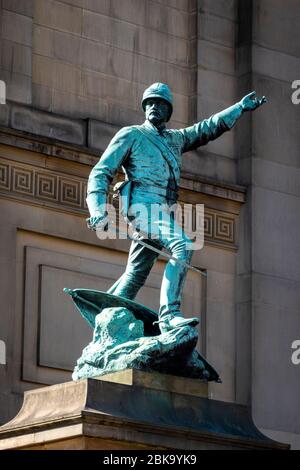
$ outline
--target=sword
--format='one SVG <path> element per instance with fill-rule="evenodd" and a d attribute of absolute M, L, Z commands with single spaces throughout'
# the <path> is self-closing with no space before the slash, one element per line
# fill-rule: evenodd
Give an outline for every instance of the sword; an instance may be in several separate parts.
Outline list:
<path fill-rule="evenodd" d="M 139 238 L 132 237 L 127 233 L 122 231 L 115 225 L 115 230 L 117 234 L 130 240 L 135 241 L 139 244 L 156 253 L 166 259 L 171 260 L 175 262 L 180 264 L 188 269 L 200 274 L 205 277 L 207 277 L 207 273 L 203 270 L 196 267 L 190 264 L 167 253 L 160 249 L 146 243 L 143 239 Z M 94 228 L 88 223 L 88 227 L 97 232 L 97 229 Z M 103 231 L 107 231 L 102 227 L 98 229 L 98 230 Z M 113 225 L 113 220 L 109 222 Z M 108 230 L 108 224 L 106 220 L 107 226 Z"/>

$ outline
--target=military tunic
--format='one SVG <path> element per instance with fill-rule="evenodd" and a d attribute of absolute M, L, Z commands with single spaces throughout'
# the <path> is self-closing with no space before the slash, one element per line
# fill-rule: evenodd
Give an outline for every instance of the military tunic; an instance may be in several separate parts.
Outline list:
<path fill-rule="evenodd" d="M 127 179 L 137 183 L 140 189 L 133 194 L 141 202 L 143 198 L 141 191 L 154 186 L 164 190 L 168 187 L 170 180 L 174 175 L 176 185 L 179 186 L 180 173 L 182 154 L 202 146 L 215 139 L 231 128 L 242 113 L 241 105 L 237 104 L 224 111 L 184 129 L 177 130 L 173 129 L 165 129 L 160 133 L 149 121 L 145 121 L 141 126 L 130 126 L 122 128 L 114 137 L 100 159 L 91 172 L 88 184 L 88 194 L 95 193 L 103 196 L 98 200 L 105 201 L 109 186 L 118 169 L 122 166 Z M 152 135 L 155 139 L 160 140 L 169 147 L 172 158 L 176 157 L 176 163 L 173 167 L 172 175 L 170 175 L 170 167 L 157 146 L 155 145 L 140 132 L 138 128 L 143 128 Z M 162 202 L 162 198 L 158 198 L 157 194 L 153 194 L 148 190 L 145 196 L 147 202 Z"/>

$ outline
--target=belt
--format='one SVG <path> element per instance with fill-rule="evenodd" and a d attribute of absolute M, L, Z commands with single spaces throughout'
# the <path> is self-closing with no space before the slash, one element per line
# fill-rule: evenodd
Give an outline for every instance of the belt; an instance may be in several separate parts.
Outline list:
<path fill-rule="evenodd" d="M 138 182 L 133 181 L 134 188 L 138 187 L 145 192 L 152 194 L 155 194 L 160 196 L 165 197 L 169 200 L 173 200 L 177 201 L 178 195 L 178 189 L 173 189 L 169 187 L 165 188 L 160 187 L 155 185 L 148 185 Z"/>

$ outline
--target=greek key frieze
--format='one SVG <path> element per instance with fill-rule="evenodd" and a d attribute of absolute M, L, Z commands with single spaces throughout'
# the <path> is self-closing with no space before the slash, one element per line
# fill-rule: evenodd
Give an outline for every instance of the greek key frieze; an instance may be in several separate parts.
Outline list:
<path fill-rule="evenodd" d="M 86 213 L 87 208 L 85 200 L 86 198 L 86 179 L 78 177 L 73 177 L 55 172 L 13 162 L 4 161 L 4 159 L 0 161 L 0 191 L 5 192 L 14 198 L 18 197 L 30 199 L 38 205 L 40 201 L 44 206 L 46 201 L 50 203 L 64 207 L 68 210 L 72 208 Z"/>
<path fill-rule="evenodd" d="M 0 189 L 5 189 L 9 190 L 10 188 L 10 167 L 9 165 L 4 163 L 0 163 Z"/>
<path fill-rule="evenodd" d="M 87 180 L 83 177 L 73 176 L 35 167 L 17 162 L 11 161 L 4 159 L 0 159 L 0 193 L 4 194 L 15 199 L 30 200 L 31 203 L 44 206 L 48 204 L 52 207 L 56 206 L 68 212 L 78 212 L 86 215 L 88 211 L 86 200 Z M 204 214 L 204 226 L 205 242 L 224 247 L 236 249 L 236 238 L 235 234 L 236 224 L 236 216 L 205 207 Z M 117 205 L 116 201 L 112 199 L 112 191 L 110 190 L 108 199 L 110 203 Z M 184 203 L 184 199 L 180 203 Z"/>

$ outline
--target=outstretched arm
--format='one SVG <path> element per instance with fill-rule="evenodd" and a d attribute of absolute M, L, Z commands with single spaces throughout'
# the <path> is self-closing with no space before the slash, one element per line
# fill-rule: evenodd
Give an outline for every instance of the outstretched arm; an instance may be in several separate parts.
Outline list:
<path fill-rule="evenodd" d="M 231 129 L 244 112 L 255 110 L 267 101 L 264 96 L 260 99 L 256 97 L 256 92 L 254 91 L 245 96 L 238 102 L 230 107 L 212 116 L 208 119 L 202 121 L 190 127 L 180 130 L 183 137 L 183 152 L 189 151 L 195 149 L 200 146 L 206 145 L 210 141 L 214 140 L 225 132 Z"/>

